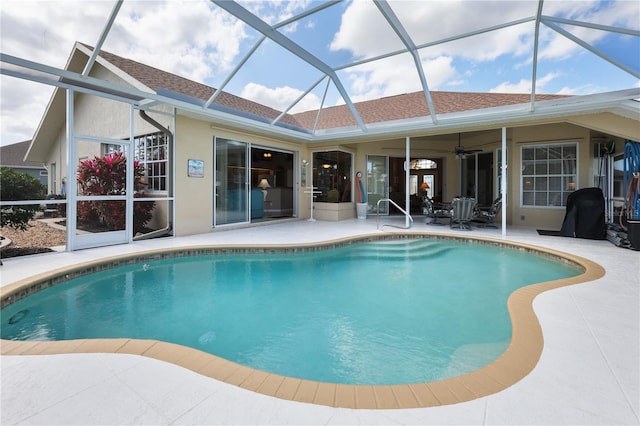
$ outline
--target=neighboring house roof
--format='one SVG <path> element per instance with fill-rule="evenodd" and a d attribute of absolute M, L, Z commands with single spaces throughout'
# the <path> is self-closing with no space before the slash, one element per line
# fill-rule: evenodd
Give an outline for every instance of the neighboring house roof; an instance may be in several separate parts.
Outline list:
<path fill-rule="evenodd" d="M 0 166 L 4 167 L 40 169 L 45 170 L 45 168 L 40 162 L 32 161 L 25 161 L 24 159 L 31 142 L 30 140 L 26 141 L 4 146 L 0 146 Z"/>

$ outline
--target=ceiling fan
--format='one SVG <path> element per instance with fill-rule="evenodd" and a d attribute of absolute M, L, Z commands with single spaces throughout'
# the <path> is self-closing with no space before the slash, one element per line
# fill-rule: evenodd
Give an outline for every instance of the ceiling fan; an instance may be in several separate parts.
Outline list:
<path fill-rule="evenodd" d="M 454 152 L 456 156 L 456 158 L 461 159 L 465 157 L 466 155 L 473 154 L 478 152 L 482 152 L 482 150 L 480 149 L 466 149 L 462 146 L 461 145 L 461 135 L 459 132 L 458 137 L 458 146 L 456 146 Z"/>

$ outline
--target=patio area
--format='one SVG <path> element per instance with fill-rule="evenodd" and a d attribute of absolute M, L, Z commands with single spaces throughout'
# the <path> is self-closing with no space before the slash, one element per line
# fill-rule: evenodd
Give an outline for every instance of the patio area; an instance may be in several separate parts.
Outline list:
<path fill-rule="evenodd" d="M 4 356 L 0 357 L 2 424 L 359 424 L 570 424 L 627 425 L 640 424 L 640 257 L 637 251 L 618 248 L 609 242 L 538 235 L 534 228 L 508 228 L 506 240 L 559 250 L 597 262 L 607 270 L 605 276 L 595 281 L 546 292 L 535 299 L 534 306 L 543 330 L 545 344 L 539 363 L 529 375 L 504 391 L 465 403 L 422 409 L 361 410 L 334 408 L 282 400 L 249 391 L 202 376 L 175 365 L 140 356 L 113 354 L 89 354 L 22 356 Z M 355 219 L 336 222 L 293 221 L 177 238 L 158 239 L 102 248 L 6 259 L 2 267 L 2 286 L 49 270 L 105 257 L 153 249 L 208 244 L 284 244 L 313 242 L 377 232 L 375 217 L 364 220 Z M 470 231 L 451 230 L 448 226 L 425 225 L 423 217 L 415 217 L 416 222 L 411 230 L 385 228 L 385 232 L 428 232 L 502 239 L 501 229 L 475 228 Z M 405 223 L 401 218 L 385 218 L 382 223 Z"/>

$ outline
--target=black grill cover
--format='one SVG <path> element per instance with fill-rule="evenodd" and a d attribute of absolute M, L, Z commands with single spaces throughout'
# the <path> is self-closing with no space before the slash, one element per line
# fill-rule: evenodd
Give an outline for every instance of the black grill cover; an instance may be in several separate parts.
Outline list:
<path fill-rule="evenodd" d="M 567 199 L 566 212 L 560 235 L 580 238 L 601 240 L 606 238 L 605 209 L 605 202 L 603 194 L 600 188 L 593 187 L 580 189 L 570 194 Z"/>

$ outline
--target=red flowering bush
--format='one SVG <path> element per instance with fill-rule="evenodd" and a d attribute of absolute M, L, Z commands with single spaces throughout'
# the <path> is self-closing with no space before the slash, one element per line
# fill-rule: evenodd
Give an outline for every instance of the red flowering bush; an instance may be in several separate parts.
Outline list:
<path fill-rule="evenodd" d="M 77 174 L 77 180 L 80 190 L 79 195 L 126 195 L 126 157 L 120 151 L 80 162 Z M 125 218 L 126 212 L 124 200 L 110 201 L 79 201 L 77 212 L 78 222 L 101 227 L 105 227 L 110 230 L 121 230 L 125 228 Z M 134 202 L 134 233 L 141 232 L 152 217 L 152 212 L 155 206 L 155 202 Z M 144 187 L 142 180 L 144 176 L 144 166 L 135 160 L 134 165 L 134 197 L 141 197 L 140 189 Z"/>

